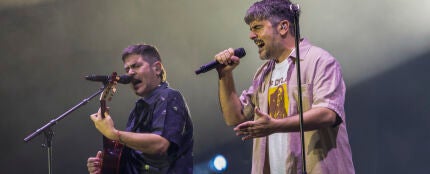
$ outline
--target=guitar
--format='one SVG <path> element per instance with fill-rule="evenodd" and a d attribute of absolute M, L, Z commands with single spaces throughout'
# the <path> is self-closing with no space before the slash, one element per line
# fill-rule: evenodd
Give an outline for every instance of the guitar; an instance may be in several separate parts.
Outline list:
<path fill-rule="evenodd" d="M 117 141 L 108 139 L 107 137 L 103 136 L 103 152 L 102 159 L 103 159 L 101 167 L 101 173 L 104 174 L 119 174 L 119 170 L 121 155 L 123 147 L 123 145 Z M 107 84 L 105 84 L 105 87 L 100 97 L 100 103 L 101 117 L 105 119 L 105 113 L 107 109 L 106 104 L 106 100 L 110 101 L 111 100 L 113 95 L 116 91 L 116 87 L 115 87 L 119 78 L 116 72 L 113 72 Z"/>

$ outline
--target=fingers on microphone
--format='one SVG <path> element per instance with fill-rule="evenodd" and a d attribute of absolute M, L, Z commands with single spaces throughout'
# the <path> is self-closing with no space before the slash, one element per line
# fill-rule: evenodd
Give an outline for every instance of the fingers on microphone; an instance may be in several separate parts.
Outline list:
<path fill-rule="evenodd" d="M 234 55 L 234 49 L 232 48 L 228 48 L 227 51 L 228 51 L 230 55 Z"/>
<path fill-rule="evenodd" d="M 215 57 L 216 60 L 221 64 L 231 64 L 232 62 L 231 57 L 234 56 L 234 50 L 232 48 L 228 48 L 230 49 L 227 49 L 218 53 Z"/>
<path fill-rule="evenodd" d="M 221 64 L 223 64 L 222 60 L 223 62 L 222 57 L 222 52 L 219 53 L 215 55 L 215 60 L 219 62 Z"/>
<path fill-rule="evenodd" d="M 224 64 L 230 64 L 231 62 L 230 55 L 228 51 L 224 51 L 223 54 L 224 55 L 223 60 Z"/>
<path fill-rule="evenodd" d="M 228 54 L 229 59 L 228 64 L 230 65 L 235 64 L 239 62 L 239 57 L 236 57 L 234 54 L 234 49 L 232 48 L 228 48 L 226 51 Z"/>

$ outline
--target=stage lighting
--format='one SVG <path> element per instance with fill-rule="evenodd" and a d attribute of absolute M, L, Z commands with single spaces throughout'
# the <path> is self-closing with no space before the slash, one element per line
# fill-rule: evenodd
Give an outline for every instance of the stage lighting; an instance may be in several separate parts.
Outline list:
<path fill-rule="evenodd" d="M 227 168 L 227 162 L 226 158 L 222 155 L 218 154 L 213 159 L 209 161 L 209 168 L 212 172 L 216 173 L 220 173 L 224 172 Z"/>

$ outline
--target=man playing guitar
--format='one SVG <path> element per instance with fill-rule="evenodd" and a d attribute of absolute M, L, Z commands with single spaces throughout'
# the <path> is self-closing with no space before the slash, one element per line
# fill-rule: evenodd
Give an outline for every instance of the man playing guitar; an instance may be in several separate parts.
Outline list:
<path fill-rule="evenodd" d="M 137 95 L 141 97 L 137 102 L 129 117 L 126 130 L 117 130 L 107 108 L 102 114 L 101 108 L 97 113 L 90 116 L 98 131 L 104 135 L 107 139 L 118 142 L 123 145 L 120 155 L 117 168 L 111 170 L 112 166 L 105 170 L 105 166 L 109 164 L 103 162 L 105 154 L 99 151 L 95 157 L 88 158 L 87 163 L 88 170 L 90 174 L 105 174 L 116 173 L 127 174 L 158 173 L 162 174 L 179 173 L 187 174 L 193 172 L 193 159 L 192 155 L 193 143 L 193 128 L 187 105 L 180 92 L 169 87 L 166 81 L 166 72 L 161 62 L 161 58 L 156 48 L 150 45 L 142 44 L 137 45 L 132 45 L 124 49 L 122 56 L 125 71 L 131 78 L 132 87 Z"/>

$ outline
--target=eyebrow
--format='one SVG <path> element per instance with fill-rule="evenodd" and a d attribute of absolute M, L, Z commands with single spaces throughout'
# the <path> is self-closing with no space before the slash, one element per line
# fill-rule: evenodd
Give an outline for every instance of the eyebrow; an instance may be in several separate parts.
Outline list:
<path fill-rule="evenodd" d="M 129 65 L 124 66 L 125 71 L 126 70 L 135 66 L 137 66 L 135 65 L 139 62 L 135 62 Z"/>
<path fill-rule="evenodd" d="M 257 24 L 250 26 L 250 30 L 257 29 L 263 25 L 260 24 Z"/>

